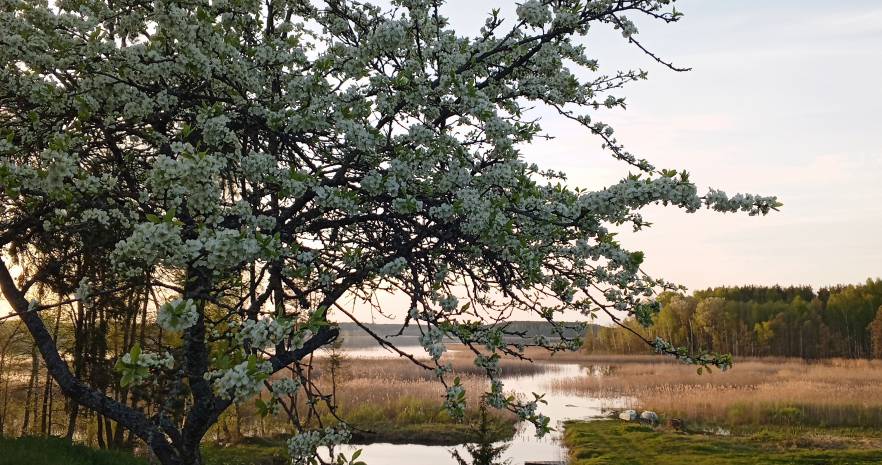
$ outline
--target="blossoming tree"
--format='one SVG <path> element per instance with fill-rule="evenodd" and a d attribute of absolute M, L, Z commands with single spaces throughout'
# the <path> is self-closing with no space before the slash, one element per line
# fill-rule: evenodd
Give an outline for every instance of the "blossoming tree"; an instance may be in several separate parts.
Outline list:
<path fill-rule="evenodd" d="M 113 0 L 3 0 L 0 5 L 0 241 L 4 251 L 0 279 L 3 295 L 31 333 L 54 380 L 74 402 L 114 420 L 146 443 L 164 465 L 201 463 L 197 444 L 225 408 L 267 389 L 273 397 L 264 407 L 287 412 L 299 432 L 288 444 L 295 463 L 315 463 L 317 449 L 347 439 L 343 423 L 318 430 L 300 422 L 292 396 L 300 391 L 316 404 L 334 401 L 303 377 L 302 359 L 338 337 L 329 315 L 357 320 L 342 302 L 377 307 L 380 292 L 406 294 L 411 304 L 398 315 L 405 324 L 419 326 L 428 358 L 407 357 L 435 373 L 448 390 L 444 403 L 453 415 L 464 412 L 464 390 L 442 362 L 445 337 L 465 343 L 492 379 L 486 402 L 534 423 L 540 434 L 549 428 L 535 401 L 505 394 L 496 365 L 501 356 L 523 356 L 524 347 L 575 348 L 579 341 L 518 338 L 504 323 L 512 312 L 526 312 L 552 322 L 563 312 L 628 314 L 648 323 L 655 309 L 652 296 L 672 285 L 641 273 L 642 253 L 624 250 L 609 229 L 616 226 L 646 227 L 640 207 L 660 203 L 692 212 L 704 207 L 719 211 L 764 214 L 778 206 L 774 197 L 699 192 L 686 173 L 658 168 L 624 150 L 608 126 L 591 118 L 592 110 L 625 106 L 616 91 L 646 74 L 641 71 L 601 72 L 581 42 L 592 27 L 612 27 L 649 57 L 673 69 L 636 40 L 636 17 L 673 23 L 680 15 L 669 0 L 525 0 L 509 20 L 493 11 L 475 37 L 458 36 L 442 14 L 443 0 L 394 0 L 386 8 L 344 0 Z M 73 301 L 88 306 L 97 298 L 117 293 L 141 295 L 163 332 L 181 341 L 153 353 L 133 344 L 115 366 L 122 385 L 149 386 L 164 399 L 153 414 L 105 395 L 73 375 L 39 316 L 41 310 Z M 564 175 L 524 162 L 519 150 L 543 133 L 530 108 L 545 107 L 579 123 L 634 174 L 595 192 L 565 186 Z M 728 365 L 728 357 L 689 353 L 660 340 L 647 341 L 658 351 L 701 364 Z M 47 285 L 58 295 L 42 302 L 33 298 L 34 285 Z M 17 280 L 11 263 L 28 257 Z M 400 350 L 376 334 L 378 344 Z"/>

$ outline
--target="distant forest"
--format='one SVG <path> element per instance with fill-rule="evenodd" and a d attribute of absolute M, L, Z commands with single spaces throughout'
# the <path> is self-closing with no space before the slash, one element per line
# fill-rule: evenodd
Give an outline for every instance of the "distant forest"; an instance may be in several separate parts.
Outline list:
<path fill-rule="evenodd" d="M 686 347 L 693 351 L 704 349 L 741 356 L 779 356 L 809 358 L 837 357 L 860 358 L 882 358 L 882 279 L 868 279 L 864 284 L 827 287 L 815 291 L 810 287 L 751 286 L 721 287 L 694 292 L 691 296 L 667 292 L 660 297 L 661 308 L 650 327 L 644 328 L 631 319 L 625 323 L 646 338 L 662 337 L 678 346 Z M 595 353 L 646 353 L 647 345 L 635 335 L 620 327 L 601 327 L 586 338 L 586 350 Z"/>
<path fill-rule="evenodd" d="M 506 321 L 505 326 L 505 331 L 522 335 L 527 338 L 533 338 L 539 336 L 544 336 L 550 340 L 559 339 L 559 330 L 568 338 L 584 338 L 587 329 L 575 322 L 560 322 L 557 328 L 545 321 Z M 382 324 L 365 324 L 369 330 L 383 339 L 395 344 L 400 347 L 419 345 L 420 329 L 417 325 L 412 324 L 402 329 L 402 324 L 382 323 Z M 340 339 L 343 348 L 351 349 L 377 347 L 377 341 L 370 335 L 354 323 L 343 322 L 338 324 L 340 329 Z M 515 342 L 521 339 L 520 337 L 510 337 L 505 339 Z M 446 342 L 456 342 L 453 338 L 448 337 Z"/>

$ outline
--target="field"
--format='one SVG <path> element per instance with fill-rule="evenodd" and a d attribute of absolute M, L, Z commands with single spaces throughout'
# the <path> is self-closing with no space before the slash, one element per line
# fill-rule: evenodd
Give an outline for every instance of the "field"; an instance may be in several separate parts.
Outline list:
<path fill-rule="evenodd" d="M 653 410 L 669 418 L 678 418 L 693 423 L 732 428 L 747 428 L 763 425 L 882 428 L 882 361 L 832 359 L 811 362 L 795 359 L 740 359 L 730 371 L 698 374 L 695 367 L 669 363 L 657 358 L 616 356 L 612 357 L 592 357 L 582 363 L 599 366 L 601 375 L 558 380 L 553 387 L 558 390 L 596 396 L 622 395 L 630 397 L 633 408 Z"/>
<path fill-rule="evenodd" d="M 582 363 L 595 367 L 593 376 L 561 379 L 554 383 L 553 390 L 595 396 L 627 396 L 632 408 L 657 411 L 662 417 L 662 426 L 655 428 L 617 420 L 567 423 L 564 442 L 570 449 L 571 465 L 632 464 L 752 465 L 759 464 L 882 464 L 882 364 L 877 361 L 835 359 L 816 361 L 771 358 L 739 360 L 730 371 L 698 374 L 696 368 L 653 357 L 625 356 L 593 356 Z M 677 429 L 667 426 L 673 418 L 679 420 Z"/>

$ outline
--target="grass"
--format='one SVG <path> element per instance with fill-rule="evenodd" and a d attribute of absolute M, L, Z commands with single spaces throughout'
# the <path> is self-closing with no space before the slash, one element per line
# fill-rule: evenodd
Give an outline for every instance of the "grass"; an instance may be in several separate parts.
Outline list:
<path fill-rule="evenodd" d="M 717 436 L 701 434 L 687 434 L 666 430 L 658 430 L 642 425 L 612 420 L 588 422 L 568 422 L 565 427 L 564 442 L 570 450 L 570 465 L 682 465 L 755 465 L 764 464 L 819 465 L 840 465 L 877 464 L 882 463 L 882 450 L 852 446 L 848 448 L 823 446 L 812 442 L 800 443 L 799 438 L 810 435 L 812 430 L 771 429 L 745 436 Z M 829 431 L 815 431 L 822 435 Z"/>
<path fill-rule="evenodd" d="M 15 439 L 0 438 L 0 465 L 150 465 L 146 459 L 134 456 L 131 452 L 94 449 L 85 445 L 71 444 L 61 438 L 29 437 L 23 437 Z M 204 446 L 202 450 L 206 465 L 278 465 L 289 464 L 290 460 L 281 441 L 276 444 L 267 441 L 262 443 L 245 443 L 230 447 Z"/>
<path fill-rule="evenodd" d="M 224 447 L 213 444 L 203 445 L 201 449 L 205 465 L 290 465 L 290 460 L 282 440 L 251 440 Z"/>
<path fill-rule="evenodd" d="M 558 380 L 552 389 L 601 397 L 629 396 L 633 408 L 654 410 L 670 418 L 675 417 L 698 423 L 729 426 L 804 425 L 824 427 L 882 427 L 882 362 L 877 361 L 836 359 L 811 362 L 792 359 L 750 359 L 738 362 L 730 371 L 697 374 L 695 367 L 669 363 L 652 363 L 640 358 L 631 361 L 592 357 L 582 363 L 604 367 L 600 375 Z"/>
<path fill-rule="evenodd" d="M 120 451 L 97 450 L 84 445 L 72 445 L 63 439 L 55 438 L 22 437 L 17 439 L 0 438 L 0 465 L 112 465 L 147 465 L 148 461 L 135 457 L 128 452 Z"/>

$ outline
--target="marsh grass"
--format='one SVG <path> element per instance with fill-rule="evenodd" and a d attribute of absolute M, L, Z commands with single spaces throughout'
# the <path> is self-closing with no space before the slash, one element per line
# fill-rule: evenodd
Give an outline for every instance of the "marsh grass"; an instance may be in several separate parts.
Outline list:
<path fill-rule="evenodd" d="M 135 465 L 148 465 L 147 460 L 135 457 L 126 451 L 119 451 L 97 450 L 84 445 L 73 445 L 61 438 L 31 437 L 22 437 L 14 439 L 0 437 L 0 465 Z"/>
<path fill-rule="evenodd" d="M 836 444 L 815 442 L 803 439 L 814 434 L 825 434 L 826 430 L 810 429 L 764 428 L 751 435 L 718 436 L 703 434 L 685 434 L 665 429 L 612 420 L 608 421 L 570 422 L 565 425 L 564 443 L 569 447 L 570 465 L 617 465 L 621 464 L 638 465 L 759 465 L 774 464 L 803 465 L 840 465 L 877 464 L 882 463 L 882 450 L 875 444 L 860 443 Z"/>
<path fill-rule="evenodd" d="M 835 427 L 882 427 L 882 362 L 877 361 L 836 359 L 810 362 L 793 359 L 748 359 L 738 363 L 729 371 L 698 374 L 695 367 L 669 363 L 648 363 L 644 361 L 617 362 L 604 368 L 601 375 L 557 380 L 552 389 L 601 396 L 626 396 L 632 399 L 632 407 L 657 411 L 669 418 L 676 417 L 694 422 L 733 426 L 758 425 L 805 425 Z M 610 360 L 592 358 L 585 363 L 606 363 Z"/>
<path fill-rule="evenodd" d="M 458 351 L 446 354 L 442 362 L 451 364 L 453 370 L 448 379 L 459 377 L 466 390 L 468 407 L 464 423 L 451 418 L 443 407 L 446 391 L 433 372 L 420 367 L 403 358 L 395 359 L 376 357 L 341 358 L 340 366 L 335 370 L 336 390 L 336 414 L 355 428 L 355 440 L 362 443 L 379 442 L 405 442 L 432 445 L 448 445 L 464 443 L 472 439 L 473 433 L 467 425 L 479 415 L 480 396 L 489 388 L 489 381 L 484 371 L 473 364 L 474 354 Z M 228 443 L 241 442 L 244 438 L 260 436 L 264 437 L 283 436 L 290 433 L 290 425 L 282 415 L 260 417 L 252 404 L 242 403 L 236 412 L 228 411 L 219 424 L 211 429 L 208 438 L 215 442 Z M 495 431 L 499 431 L 498 441 L 509 438 L 514 434 L 516 417 L 509 412 L 492 409 L 489 415 Z M 311 364 L 315 383 L 326 393 L 332 390 L 330 360 L 326 357 L 316 357 Z M 544 366 L 523 361 L 505 360 L 500 363 L 503 376 L 534 375 L 546 370 Z M 336 420 L 325 406 L 321 406 L 312 426 L 334 424 Z M 301 411 L 306 411 L 305 399 L 300 400 Z"/>

